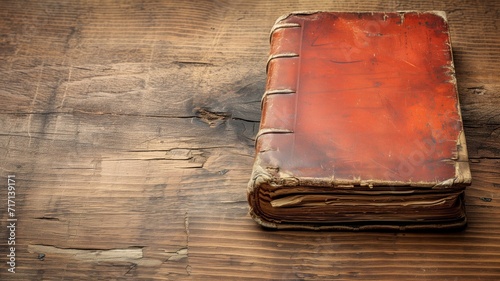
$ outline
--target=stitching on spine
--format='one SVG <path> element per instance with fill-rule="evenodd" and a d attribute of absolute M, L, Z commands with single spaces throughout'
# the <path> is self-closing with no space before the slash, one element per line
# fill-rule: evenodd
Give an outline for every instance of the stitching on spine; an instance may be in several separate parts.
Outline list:
<path fill-rule="evenodd" d="M 268 73 L 269 64 L 273 59 L 282 58 L 290 58 L 299 57 L 299 54 L 295 53 L 283 53 L 279 54 L 276 54 L 270 55 L 267 61 L 266 66 L 266 73 Z"/>
<path fill-rule="evenodd" d="M 281 94 L 288 94 L 295 93 L 295 91 L 291 89 L 279 89 L 275 90 L 269 90 L 264 93 L 264 95 L 268 95 Z"/>
<path fill-rule="evenodd" d="M 285 134 L 294 133 L 294 131 L 286 129 L 272 128 L 263 128 L 265 129 L 260 129 L 257 135 L 256 134 L 255 142 L 257 142 L 258 138 L 263 135 L 266 134 Z"/>
<path fill-rule="evenodd" d="M 265 134 L 272 134 L 270 133 L 279 134 L 283 134 L 294 133 L 294 131 L 286 129 L 272 128 L 264 128 L 260 129 L 256 136 L 255 141 L 255 146 L 259 137 Z M 302 26 L 298 23 L 278 23 L 277 21 L 270 31 L 270 43 L 272 46 L 272 35 L 276 30 L 286 28 L 301 28 Z M 266 74 L 268 74 L 269 64 L 273 59 L 282 58 L 292 58 L 299 57 L 299 54 L 290 52 L 287 53 L 273 54 L 269 56 L 266 65 Z M 261 99 L 261 109 L 263 108 L 263 104 L 264 100 L 268 95 L 281 94 L 291 94 L 296 92 L 291 89 L 275 89 L 273 90 L 266 90 L 263 95 Z"/>
<path fill-rule="evenodd" d="M 261 98 L 261 110 L 263 109 L 263 105 L 264 101 L 265 98 L 270 95 L 285 94 L 292 94 L 296 93 L 294 90 L 290 89 L 280 89 L 278 90 L 271 90 L 265 91 Z"/>
<path fill-rule="evenodd" d="M 290 28 L 300 28 L 301 26 L 300 24 L 296 23 L 284 23 L 282 24 L 275 24 L 272 28 L 270 32 L 269 39 L 270 43 L 271 42 L 273 33 L 277 30 L 279 29 Z"/>

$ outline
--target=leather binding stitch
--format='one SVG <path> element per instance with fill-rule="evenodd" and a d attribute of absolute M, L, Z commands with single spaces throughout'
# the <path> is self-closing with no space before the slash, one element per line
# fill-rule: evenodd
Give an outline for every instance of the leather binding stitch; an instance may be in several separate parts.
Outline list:
<path fill-rule="evenodd" d="M 273 76 L 268 72 L 271 61 L 279 59 L 284 59 L 295 58 L 299 57 L 299 54 L 294 52 L 284 52 L 280 53 L 271 53 L 268 58 L 266 65 L 266 74 L 268 75 L 268 79 L 280 79 L 276 76 Z M 265 100 L 270 95 L 282 95 L 293 94 L 297 92 L 290 88 L 284 88 L 282 89 L 267 89 L 262 96 L 261 101 L 261 109 L 263 108 Z M 269 38 L 272 46 L 272 37 L 274 33 L 278 30 L 282 29 L 297 28 L 301 28 L 301 25 L 298 23 L 281 23 L 278 20 L 271 29 Z M 280 128 L 263 128 L 261 127 L 255 139 L 255 145 L 260 136 L 267 134 L 275 133 L 279 134 L 286 133 L 293 133 L 293 130 Z"/>
<path fill-rule="evenodd" d="M 269 66 L 272 61 L 276 60 L 298 58 L 299 54 L 295 52 L 284 52 L 280 53 L 272 53 L 270 54 L 266 63 L 267 84 L 266 89 L 261 98 L 261 110 L 264 106 L 264 103 L 267 98 L 272 95 L 287 95 L 296 93 L 292 86 L 280 88 L 270 88 L 270 79 L 281 79 L 277 76 L 272 76 L 269 72 Z M 263 128 L 261 122 L 261 127 L 255 138 L 255 147 L 258 141 L 261 136 L 271 134 L 293 134 L 295 131 L 285 128 Z M 269 36 L 269 40 L 272 47 L 272 39 L 273 35 L 276 31 L 284 29 L 301 28 L 302 26 L 298 23 L 282 23 L 280 22 L 286 18 L 281 18 L 276 21 L 271 30 Z M 254 172 L 252 177 L 253 179 L 249 185 L 249 193 L 253 193 L 254 189 L 257 185 L 256 180 L 257 178 L 268 179 L 263 182 L 268 182 L 270 179 L 270 175 L 258 168 L 259 172 Z"/>
<path fill-rule="evenodd" d="M 272 28 L 270 32 L 269 42 L 272 38 L 272 34 L 278 29 L 283 28 L 299 28 L 301 27 L 300 24 L 296 23 L 284 23 L 282 24 L 275 24 Z"/>
<path fill-rule="evenodd" d="M 270 55 L 267 61 L 266 66 L 266 73 L 268 72 L 269 64 L 272 61 L 270 60 L 281 58 L 288 58 L 299 57 L 299 54 L 295 53 L 282 53 L 280 54 L 276 54 Z"/>
<path fill-rule="evenodd" d="M 293 90 L 289 89 L 280 89 L 282 90 L 277 90 L 265 91 L 261 98 L 261 111 L 263 108 L 263 104 L 264 100 L 268 95 L 283 94 L 292 94 L 297 93 Z"/>
<path fill-rule="evenodd" d="M 293 133 L 293 131 L 291 130 L 286 129 L 272 128 L 266 128 L 259 130 L 258 134 L 256 136 L 255 142 L 261 136 L 267 134 L 275 133 L 284 134 L 289 133 Z"/>

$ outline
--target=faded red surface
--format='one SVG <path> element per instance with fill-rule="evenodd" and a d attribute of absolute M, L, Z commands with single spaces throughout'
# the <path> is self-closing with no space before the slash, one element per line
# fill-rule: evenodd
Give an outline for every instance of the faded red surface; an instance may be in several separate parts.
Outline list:
<path fill-rule="evenodd" d="M 446 21 L 438 15 L 430 14 L 405 13 L 404 18 L 397 13 L 356 14 L 352 13 L 318 13 L 320 14 L 287 17 L 282 23 L 298 23 L 300 27 L 278 28 L 273 32 L 271 54 L 298 53 L 298 57 L 275 58 L 269 62 L 267 90 L 291 89 L 296 93 L 268 95 L 264 101 L 261 128 L 286 129 L 294 133 L 262 134 L 257 141 L 257 150 L 264 165 L 278 167 L 280 171 L 298 177 L 334 177 L 338 179 L 350 179 L 415 182 L 439 182 L 456 176 L 452 159 L 457 150 L 456 142 L 462 127 L 457 108 L 457 95 L 453 74 L 452 60 Z"/>

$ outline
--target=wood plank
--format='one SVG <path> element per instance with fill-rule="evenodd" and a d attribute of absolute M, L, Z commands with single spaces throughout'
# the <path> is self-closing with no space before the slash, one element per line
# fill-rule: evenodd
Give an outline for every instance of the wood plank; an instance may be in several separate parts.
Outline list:
<path fill-rule="evenodd" d="M 417 1 L 407 2 L 367 1 L 327 1 L 301 2 L 280 0 L 276 1 L 118 1 L 61 2 L 57 1 L 3 1 L 0 14 L 0 161 L 2 186 L 6 186 L 8 174 L 16 174 L 16 214 L 19 220 L 16 235 L 16 274 L 7 273 L 5 242 L 9 233 L 0 231 L 2 262 L 0 280 L 155 280 L 199 279 L 297 280 L 326 279 L 393 280 L 403 275 L 407 280 L 496 280 L 500 274 L 500 133 L 500 76 L 500 37 L 497 30 L 500 5 L 495 1 Z M 260 117 L 260 97 L 265 87 L 265 67 L 268 51 L 268 32 L 277 17 L 289 11 L 318 9 L 347 11 L 388 10 L 445 10 L 448 14 L 461 104 L 471 163 L 473 184 L 466 192 L 469 227 L 460 233 L 359 233 L 291 231 L 266 231 L 257 226 L 247 215 L 246 189 L 253 158 L 253 142 Z M 6 202 L 1 200 L 0 227 L 6 229 Z"/>

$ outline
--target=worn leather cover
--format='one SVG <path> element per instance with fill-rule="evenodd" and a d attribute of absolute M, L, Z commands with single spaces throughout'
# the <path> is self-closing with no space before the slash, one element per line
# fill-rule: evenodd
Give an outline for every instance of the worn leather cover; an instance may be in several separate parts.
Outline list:
<path fill-rule="evenodd" d="M 443 12 L 346 13 L 334 12 L 298 12 L 279 17 L 271 31 L 271 49 L 267 67 L 267 85 L 262 100 L 262 113 L 260 130 L 256 138 L 256 157 L 248 192 L 251 216 L 263 226 L 274 228 L 341 229 L 395 229 L 462 228 L 466 222 L 463 193 L 471 178 L 461 118 L 447 21 Z"/>

